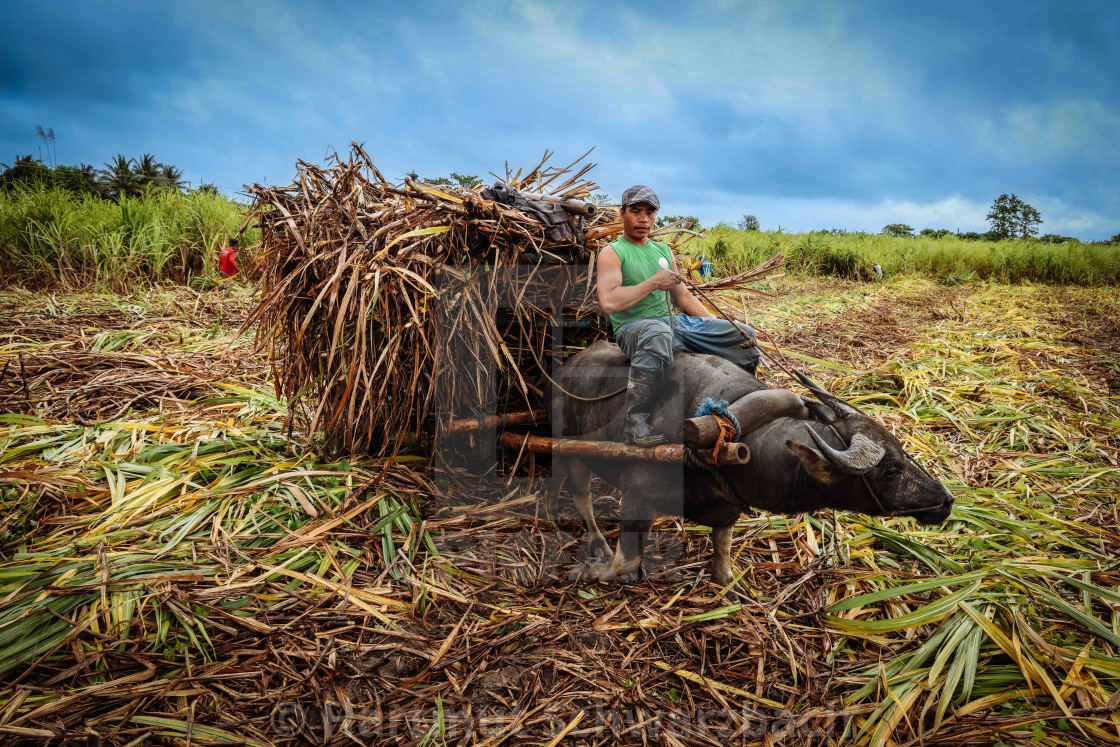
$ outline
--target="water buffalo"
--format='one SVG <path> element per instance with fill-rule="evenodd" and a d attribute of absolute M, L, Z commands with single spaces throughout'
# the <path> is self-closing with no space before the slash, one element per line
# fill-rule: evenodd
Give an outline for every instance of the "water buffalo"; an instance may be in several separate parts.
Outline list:
<path fill-rule="evenodd" d="M 673 514 L 713 528 L 712 581 L 723 586 L 732 582 L 729 552 L 732 528 L 740 513 L 751 507 L 776 513 L 791 514 L 826 508 L 846 509 L 873 515 L 908 515 L 925 524 L 941 523 L 949 516 L 954 498 L 948 489 L 909 458 L 898 441 L 886 429 L 853 406 L 802 379 L 820 401 L 803 400 L 786 390 L 769 390 L 753 376 L 726 360 L 708 355 L 679 354 L 667 376 L 650 422 L 673 442 L 681 443 L 684 420 L 693 416 L 704 397 L 727 400 L 741 420 L 751 420 L 752 405 L 777 406 L 782 416 L 769 419 L 737 440 L 748 445 L 752 455 L 748 464 L 716 468 L 644 461 L 624 461 L 553 456 L 554 477 L 545 500 L 545 516 L 557 516 L 560 492 L 566 484 L 587 527 L 589 563 L 580 571 L 585 578 L 612 580 L 622 574 L 641 573 L 642 549 L 653 518 Z M 603 396 L 625 387 L 629 363 L 616 345 L 602 341 L 587 348 L 564 365 L 557 378 L 562 388 L 576 397 L 554 390 L 553 397 L 553 435 L 620 442 L 624 425 L 623 395 Z M 614 554 L 596 525 L 590 497 L 591 473 L 620 489 L 622 496 L 620 537 Z"/>

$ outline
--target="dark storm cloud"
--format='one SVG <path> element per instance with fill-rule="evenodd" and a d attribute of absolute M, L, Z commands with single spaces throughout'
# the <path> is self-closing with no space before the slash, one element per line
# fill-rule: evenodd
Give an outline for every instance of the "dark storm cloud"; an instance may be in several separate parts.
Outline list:
<path fill-rule="evenodd" d="M 175 25 L 158 4 L 118 4 L 112 13 L 94 3 L 36 3 L 23 9 L 11 6 L 0 12 L 7 17 L 0 52 L 0 76 L 4 98 L 43 104 L 70 106 L 90 103 L 126 105 L 147 98 L 167 76 L 185 73 L 193 54 L 202 51 L 193 47 L 191 38 Z"/>
<path fill-rule="evenodd" d="M 983 212 L 995 195 L 1008 190 L 1050 206 L 1047 228 L 1073 227 L 1090 237 L 1115 233 L 1120 201 L 1115 179 L 1120 163 L 1115 134 L 1120 128 L 1120 56 L 1116 44 L 1120 12 L 1114 3 L 741 3 L 733 2 L 596 4 L 514 0 L 490 3 L 173 3 L 25 3 L 1 7 L 0 161 L 35 150 L 34 125 L 55 127 L 60 161 L 102 163 L 117 152 L 148 152 L 182 167 L 191 181 L 212 180 L 231 193 L 247 181 L 287 181 L 297 158 L 316 160 L 354 140 L 363 141 L 386 174 L 502 171 L 504 161 L 524 166 L 550 147 L 563 159 L 595 146 L 596 178 L 614 196 L 633 181 L 657 183 L 665 201 L 710 221 L 735 218 L 743 204 L 766 204 L 775 222 L 802 229 L 874 221 L 887 214 L 904 221 L 954 220 L 969 228 L 983 228 Z"/>

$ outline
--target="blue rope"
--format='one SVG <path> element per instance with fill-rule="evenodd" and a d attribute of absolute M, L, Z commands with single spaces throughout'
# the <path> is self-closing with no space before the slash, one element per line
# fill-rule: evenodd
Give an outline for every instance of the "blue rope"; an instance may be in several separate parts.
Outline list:
<path fill-rule="evenodd" d="M 695 415 L 697 417 L 708 415 L 720 415 L 729 418 L 736 428 L 735 438 L 739 438 L 742 434 L 740 425 L 737 419 L 729 410 L 729 403 L 725 400 L 716 401 L 709 397 L 705 397 L 702 402 Z"/>

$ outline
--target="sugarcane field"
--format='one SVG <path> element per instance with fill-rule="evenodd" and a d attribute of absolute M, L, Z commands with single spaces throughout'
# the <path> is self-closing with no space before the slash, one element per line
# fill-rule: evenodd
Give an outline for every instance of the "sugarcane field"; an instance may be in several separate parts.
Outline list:
<path fill-rule="evenodd" d="M 0 747 L 393 746 L 430 747 L 1097 747 L 1120 744 L 1120 89 L 1120 4 L 1092 0 L 965 3 L 464 0 L 448 2 L 13 0 L 0 11 L 0 465 Z"/>
<path fill-rule="evenodd" d="M 317 166 L 302 161 L 290 186 L 251 186 L 239 229 L 254 236 L 227 288 L 163 282 L 134 293 L 10 285 L 3 290 L 0 479 L 0 737 L 5 743 L 194 744 L 1106 744 L 1120 739 L 1120 512 L 1120 297 L 1114 287 L 935 279 L 912 275 L 881 281 L 786 272 L 786 252 L 703 279 L 693 268 L 708 238 L 679 221 L 651 232 L 672 247 L 695 293 L 721 315 L 752 324 L 762 358 L 755 375 L 764 386 L 730 405 L 742 422 L 718 439 L 699 444 L 703 417 L 663 424 L 677 442 L 646 447 L 585 431 L 571 438 L 558 421 L 574 408 L 621 423 L 626 364 L 575 378 L 580 358 L 614 345 L 595 296 L 595 256 L 622 231 L 619 206 L 594 204 L 591 161 L 508 170 L 495 187 L 454 188 L 409 177 L 389 182 L 359 145 Z M 895 511 L 840 501 L 811 510 L 736 508 L 728 535 L 686 518 L 704 479 L 769 480 L 764 432 L 779 421 L 848 423 L 857 417 L 880 424 L 947 500 Z M 631 512 L 624 496 L 650 490 L 628 471 L 668 478 L 685 503 L 676 514 L 658 510 L 640 544 L 640 571 L 614 574 Z M 595 558 L 579 511 L 580 471 L 609 549 Z M 746 405 L 778 389 L 800 409 L 755 417 Z M 834 450 L 800 431 L 807 452 Z M 730 565 L 717 569 L 716 544 L 726 544 Z M 661 396 L 694 410 L 689 392 Z"/>

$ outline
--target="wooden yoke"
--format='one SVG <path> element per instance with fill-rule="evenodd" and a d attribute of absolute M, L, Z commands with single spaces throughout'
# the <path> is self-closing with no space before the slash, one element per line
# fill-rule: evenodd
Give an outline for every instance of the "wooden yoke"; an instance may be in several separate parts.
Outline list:
<path fill-rule="evenodd" d="M 782 417 L 809 418 L 810 414 L 799 396 L 789 390 L 760 390 L 746 395 L 729 406 L 729 410 L 739 422 L 741 434 L 748 433 L 777 418 Z M 695 449 L 711 448 L 717 441 L 720 431 L 719 423 L 715 415 L 707 415 L 684 420 L 683 425 L 683 440 L 685 446 Z"/>

